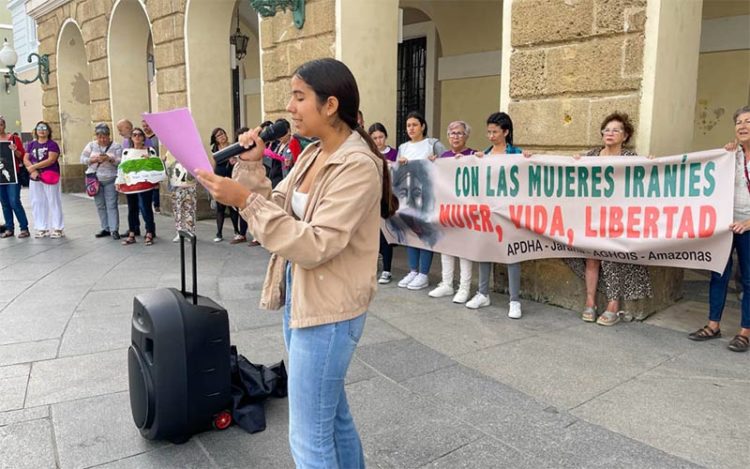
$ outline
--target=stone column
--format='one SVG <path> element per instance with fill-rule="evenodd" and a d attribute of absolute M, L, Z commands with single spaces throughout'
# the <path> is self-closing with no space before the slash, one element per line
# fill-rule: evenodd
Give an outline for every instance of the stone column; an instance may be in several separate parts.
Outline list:
<path fill-rule="evenodd" d="M 506 0 L 504 6 L 504 60 L 500 107 L 508 111 L 514 120 L 516 144 L 527 149 L 548 153 L 571 154 L 600 144 L 599 124 L 606 115 L 615 110 L 628 113 L 638 130 L 635 137 L 639 154 L 650 154 L 656 151 L 682 151 L 690 147 L 697 67 L 701 1 L 659 0 Z M 559 259 L 523 263 L 522 290 L 523 296 L 577 310 L 583 305 L 585 294 L 583 283 Z M 682 269 L 650 268 L 655 298 L 623 306 L 640 318 L 676 302 L 682 294 Z M 675 123 L 663 114 L 671 110 L 666 106 L 677 103 L 684 112 L 680 119 L 690 131 L 690 138 L 682 131 L 667 146 L 656 143 L 673 137 L 665 126 Z M 504 266 L 495 266 L 495 288 L 501 291 L 508 287 Z"/>
<path fill-rule="evenodd" d="M 290 87 L 289 80 L 297 67 L 312 59 L 336 56 L 336 40 L 335 21 L 336 17 L 335 0 L 313 0 L 306 2 L 305 9 L 306 20 L 303 29 L 298 29 L 294 26 L 292 12 L 278 12 L 274 17 L 262 18 L 260 23 L 261 69 L 262 95 L 264 119 L 274 120 L 278 118 L 288 118 L 288 114 L 285 110 L 290 97 Z"/>

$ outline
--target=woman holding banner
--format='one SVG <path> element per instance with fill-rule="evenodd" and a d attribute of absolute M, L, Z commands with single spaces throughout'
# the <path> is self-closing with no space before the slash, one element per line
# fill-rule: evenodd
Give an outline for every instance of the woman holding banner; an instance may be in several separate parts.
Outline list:
<path fill-rule="evenodd" d="M 460 304 L 466 303 L 469 298 L 472 275 L 472 263 L 469 259 L 459 258 L 460 271 L 459 286 L 458 290 L 455 295 L 453 285 L 455 262 L 455 256 L 445 254 L 441 254 L 442 280 L 439 285 L 428 293 L 429 297 L 438 298 L 453 295 L 452 302 Z M 451 157 L 458 158 L 465 155 L 470 155 L 474 153 L 474 150 L 466 146 L 471 130 L 469 124 L 463 121 L 454 121 L 449 124 L 447 130 L 447 135 L 450 147 L 449 149 L 439 156 L 442 158 L 447 158 Z"/>
<path fill-rule="evenodd" d="M 627 300 L 635 300 L 651 297 L 652 289 L 648 270 L 645 266 L 592 259 L 569 258 L 564 260 L 578 276 L 586 281 L 586 301 L 581 317 L 583 321 L 596 323 L 603 326 L 612 326 L 621 320 L 619 305 L 620 298 Z M 604 118 L 600 126 L 603 145 L 587 152 L 584 156 L 636 156 L 635 152 L 624 147 L 633 136 L 634 128 L 627 114 L 615 112 Z M 602 314 L 598 315 L 596 303 L 597 290 L 604 292 L 608 301 L 606 309 Z M 574 155 L 575 160 L 581 155 Z"/>
<path fill-rule="evenodd" d="M 272 254 L 260 304 L 268 310 L 283 305 L 282 294 L 286 294 L 283 322 L 285 343 L 289 353 L 289 440 L 296 467 L 337 467 L 350 469 L 363 468 L 365 463 L 361 444 L 346 398 L 344 383 L 347 370 L 364 327 L 366 312 L 376 289 L 377 246 L 381 219 L 391 216 L 395 212 L 387 163 L 368 134 L 358 125 L 359 93 L 355 79 L 345 64 L 333 59 L 320 59 L 303 64 L 291 78 L 291 98 L 287 107 L 300 135 L 320 138 L 304 150 L 288 176 L 268 196 L 271 186 L 262 164 L 264 145 L 257 128 L 239 137 L 245 147 L 256 146 L 241 155 L 232 180 L 200 169 L 197 173 L 199 181 L 223 204 L 239 207 L 251 231 Z"/>
<path fill-rule="evenodd" d="M 509 114 L 502 112 L 497 112 L 490 115 L 487 120 L 487 136 L 492 145 L 483 152 L 477 152 L 474 156 L 481 157 L 496 155 L 517 154 L 524 153 L 522 149 L 513 145 L 513 124 Z M 521 268 L 520 263 L 511 263 L 507 265 L 509 298 L 510 297 L 508 317 L 514 319 L 520 319 L 522 315 L 520 300 L 520 290 Z M 492 263 L 488 262 L 479 262 L 479 280 L 478 291 L 474 297 L 466 303 L 466 308 L 476 309 L 490 305 L 489 286 L 490 274 Z"/>
<path fill-rule="evenodd" d="M 388 163 L 390 169 L 390 164 L 395 162 L 398 154 L 397 150 L 387 145 L 387 141 L 388 135 L 385 127 L 381 122 L 376 122 L 369 127 L 368 132 L 375 143 L 378 149 Z M 391 282 L 392 278 L 392 273 L 393 245 L 389 244 L 381 230 L 380 237 L 379 253 L 382 257 L 383 261 L 383 269 L 378 280 L 378 284 L 387 284 Z"/>
<path fill-rule="evenodd" d="M 423 116 L 419 112 L 413 111 L 407 114 L 406 129 L 410 140 L 399 146 L 397 161 L 400 166 L 406 165 L 412 162 L 428 160 L 433 161 L 445 152 L 446 148 L 436 139 L 427 137 L 427 124 Z M 420 290 L 429 286 L 428 275 L 434 254 L 430 250 L 407 246 L 407 255 L 410 272 L 397 283 L 399 287 L 411 290 Z"/>
<path fill-rule="evenodd" d="M 6 133 L 6 122 L 4 117 L 0 116 L 0 141 L 6 141 L 10 142 L 9 147 L 11 154 L 7 163 L 8 167 L 3 169 L 9 174 L 16 174 L 15 182 L 0 184 L 0 203 L 5 221 L 5 230 L 0 234 L 0 238 L 9 238 L 14 236 L 14 213 L 19 225 L 20 231 L 17 238 L 28 238 L 30 235 L 28 228 L 28 219 L 21 200 L 21 185 L 17 178 L 18 171 L 25 152 L 21 141 L 19 137 L 10 133 Z M 7 177 L 6 180 L 11 180 L 11 177 Z"/>
<path fill-rule="evenodd" d="M 742 282 L 743 290 L 741 305 L 741 331 L 729 342 L 728 349 L 737 352 L 746 352 L 750 347 L 750 178 L 749 174 L 750 142 L 750 106 L 743 106 L 734 113 L 735 135 L 738 143 L 735 153 L 734 220 L 730 227 L 733 233 L 732 250 L 736 250 Z M 712 272 L 709 290 L 709 321 L 707 325 L 689 335 L 690 340 L 703 341 L 721 337 L 720 325 L 730 278 L 732 271 L 732 257 L 731 252 L 726 267 L 722 275 Z"/>

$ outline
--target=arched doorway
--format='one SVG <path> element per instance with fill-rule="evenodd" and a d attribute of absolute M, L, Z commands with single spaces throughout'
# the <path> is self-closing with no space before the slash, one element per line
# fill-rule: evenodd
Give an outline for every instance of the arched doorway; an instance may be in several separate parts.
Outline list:
<path fill-rule="evenodd" d="M 62 147 L 62 153 L 69 156 L 61 160 L 63 164 L 78 161 L 77 157 L 88 142 L 92 133 L 90 94 L 90 78 L 85 48 L 81 31 L 75 20 L 69 19 L 62 27 L 58 38 L 57 51 L 57 82 Z"/>
<path fill-rule="evenodd" d="M 153 76 L 149 76 L 149 57 L 153 57 L 150 23 L 143 5 L 140 1 L 128 0 L 117 0 L 110 19 L 108 41 L 110 91 L 112 118 L 114 122 L 126 118 L 138 125 L 141 120 L 141 113 L 151 111 L 151 89 L 149 79 L 153 80 Z"/>
<path fill-rule="evenodd" d="M 188 0 L 186 7 L 186 54 L 188 89 L 188 102 L 200 134 L 207 147 L 210 131 L 216 127 L 222 127 L 233 137 L 236 123 L 252 127 L 258 125 L 261 118 L 259 49 L 257 16 L 247 2 L 208 2 L 197 0 Z M 240 32 L 248 37 L 247 55 L 238 61 L 230 44 L 230 36 L 237 28 L 237 16 L 238 12 Z"/>

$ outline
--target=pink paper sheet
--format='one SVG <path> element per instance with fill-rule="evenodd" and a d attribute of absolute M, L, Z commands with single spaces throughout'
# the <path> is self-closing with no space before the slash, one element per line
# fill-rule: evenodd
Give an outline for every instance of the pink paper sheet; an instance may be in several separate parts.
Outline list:
<path fill-rule="evenodd" d="M 142 115 L 159 139 L 174 157 L 194 176 L 197 169 L 203 169 L 209 172 L 213 171 L 193 118 L 188 108 L 179 108 L 173 110 L 155 113 L 143 113 Z"/>

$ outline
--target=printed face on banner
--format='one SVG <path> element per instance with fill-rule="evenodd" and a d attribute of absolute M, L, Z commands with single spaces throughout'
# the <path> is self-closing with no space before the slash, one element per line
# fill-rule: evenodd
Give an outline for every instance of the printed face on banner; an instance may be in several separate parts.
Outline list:
<path fill-rule="evenodd" d="M 407 232 L 411 232 L 427 245 L 432 246 L 436 243 L 441 234 L 438 228 L 437 220 L 434 216 L 435 206 L 435 197 L 433 177 L 434 164 L 428 160 L 416 160 L 404 165 L 394 166 L 392 178 L 394 195 L 399 199 L 400 210 L 397 215 L 388 220 L 389 229 L 397 239 L 404 240 Z"/>
<path fill-rule="evenodd" d="M 17 184 L 18 181 L 15 162 L 13 153 L 10 149 L 10 141 L 0 141 L 0 185 Z"/>

